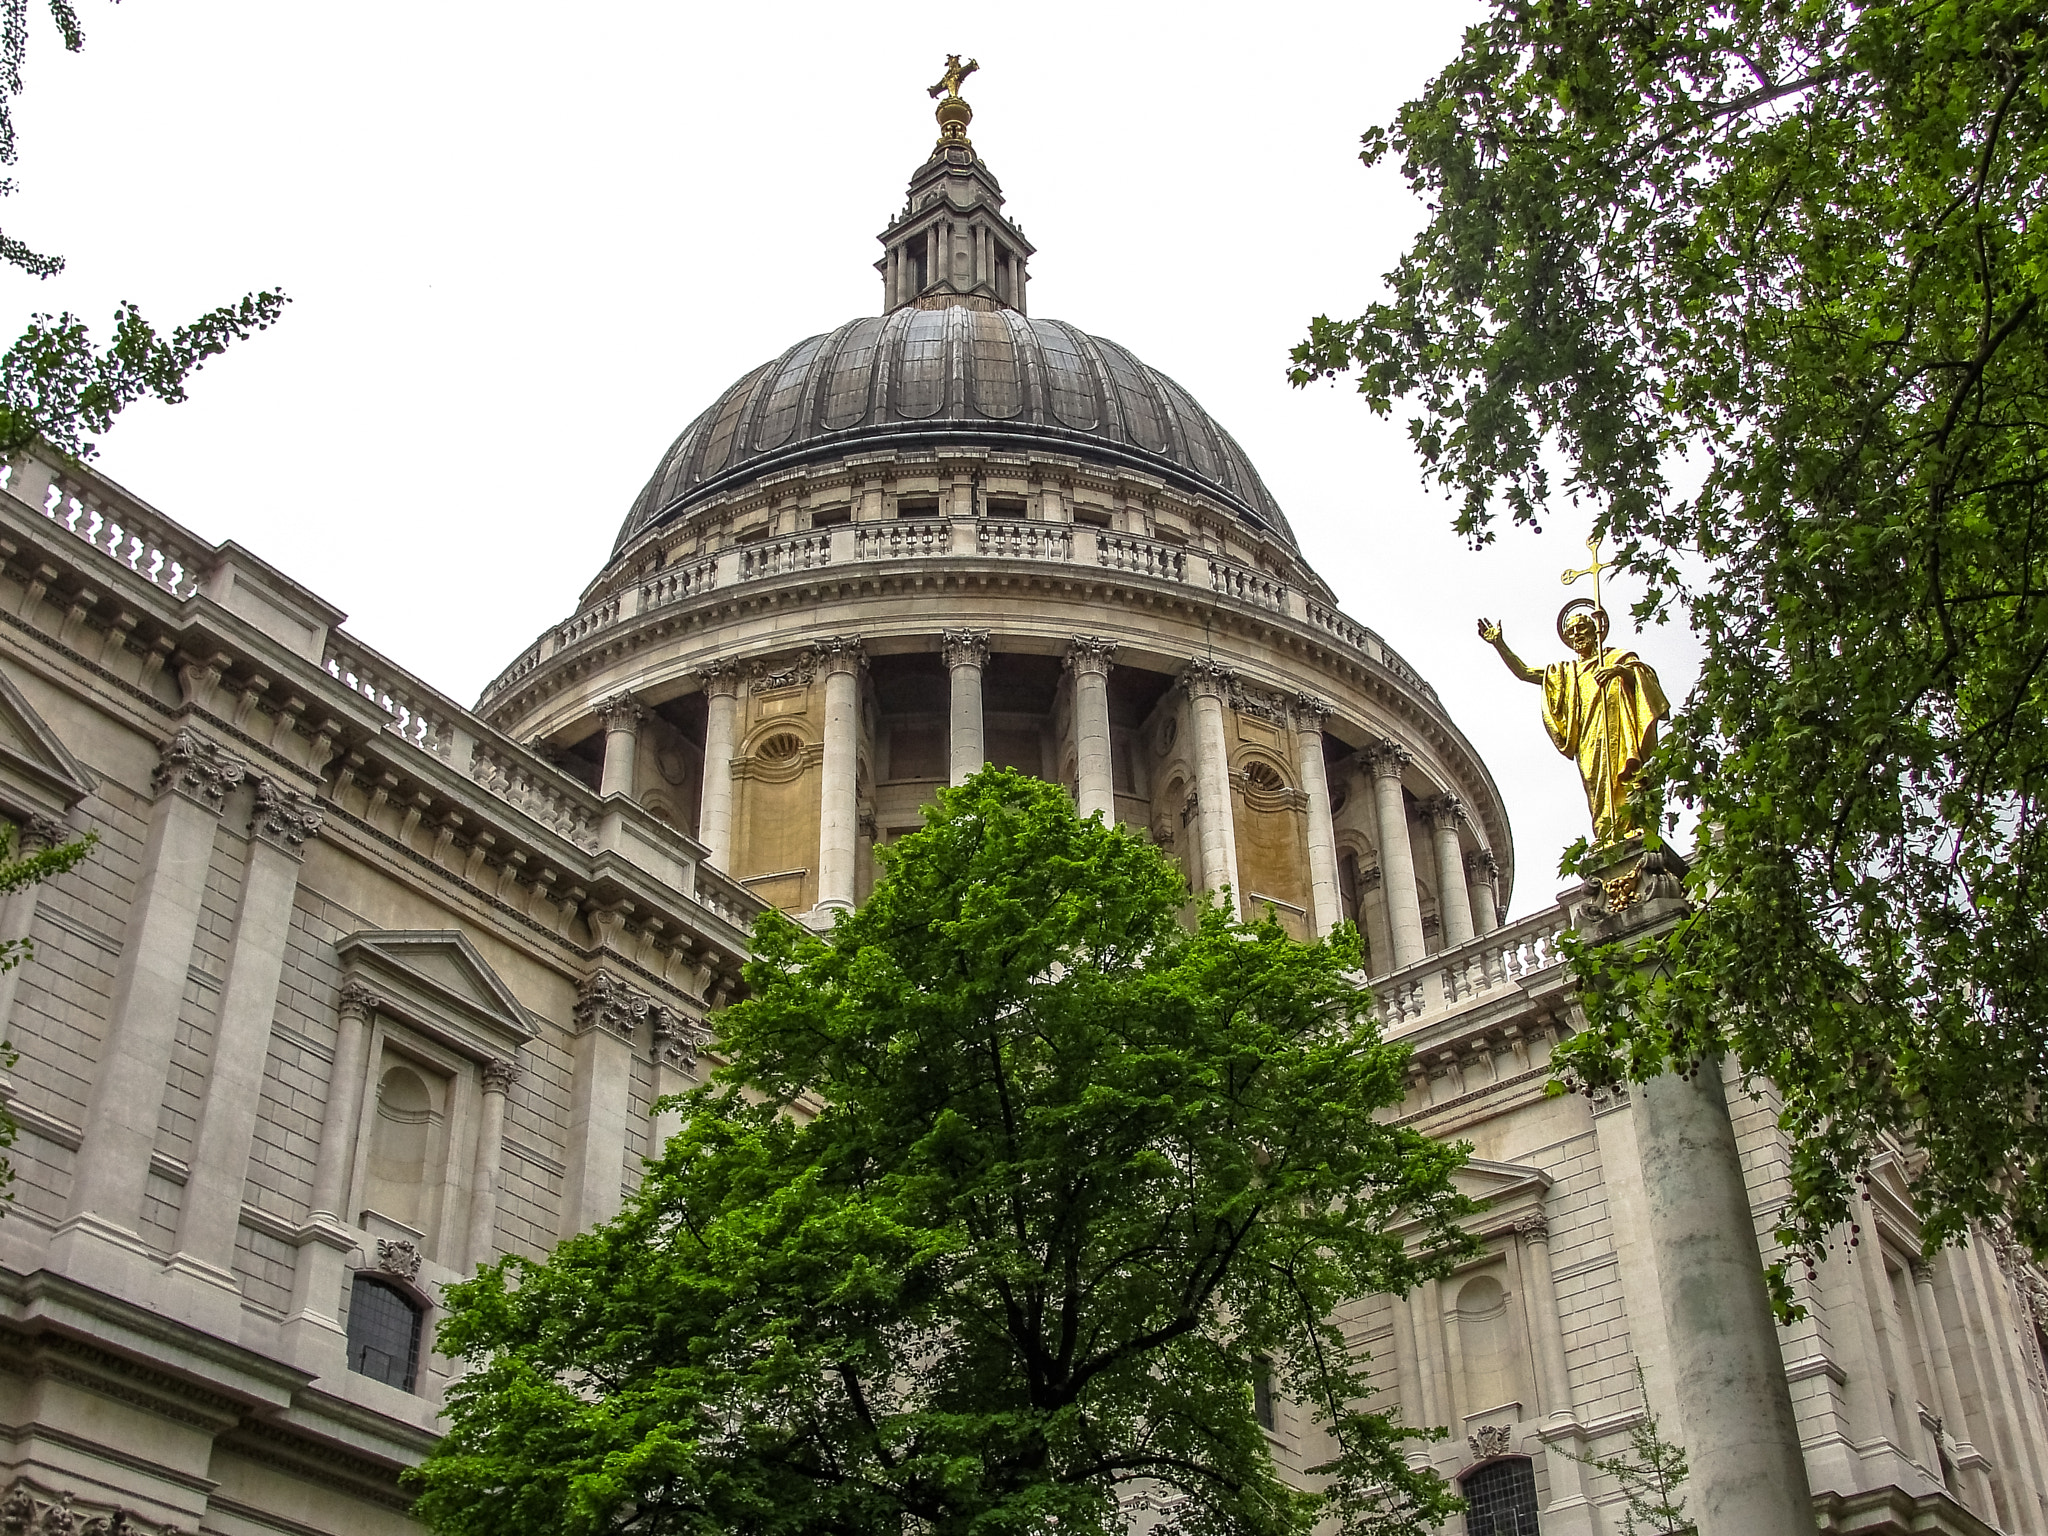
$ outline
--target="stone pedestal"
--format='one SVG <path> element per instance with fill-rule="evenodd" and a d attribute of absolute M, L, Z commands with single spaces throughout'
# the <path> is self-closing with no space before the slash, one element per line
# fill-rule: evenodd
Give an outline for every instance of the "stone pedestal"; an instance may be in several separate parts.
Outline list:
<path fill-rule="evenodd" d="M 1691 1470 L 1685 1493 L 1700 1536 L 1809 1536 L 1814 1528 L 1813 1504 L 1776 1326 L 1766 1290 L 1747 1182 L 1740 1161 L 1719 1063 L 1710 1061 L 1687 1075 L 1667 1073 L 1632 1089 L 1641 1191 L 1657 1271 L 1680 1423 L 1677 1438 L 1686 1448 Z M 1589 884 L 1575 924 L 1587 942 L 1640 941 L 1677 921 L 1686 910 L 1673 877 L 1681 867 L 1623 844 Z"/>

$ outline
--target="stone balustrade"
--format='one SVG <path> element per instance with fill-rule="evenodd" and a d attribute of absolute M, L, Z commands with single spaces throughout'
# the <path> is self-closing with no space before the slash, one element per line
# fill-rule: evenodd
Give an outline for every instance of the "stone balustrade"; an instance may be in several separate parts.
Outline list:
<path fill-rule="evenodd" d="M 1062 524 L 981 520 L 976 524 L 976 549 L 984 557 L 1006 557 L 1071 562 L 1074 535 L 1070 526 Z"/>
<path fill-rule="evenodd" d="M 703 558 L 669 567 L 642 585 L 640 596 L 640 608 L 643 612 L 656 606 L 701 595 L 712 590 L 716 586 L 717 562 L 715 558 Z"/>
<path fill-rule="evenodd" d="M 597 849 L 596 825 L 601 813 L 596 793 L 523 750 L 479 740 L 469 766 L 470 776 L 482 787 L 588 853 Z"/>
<path fill-rule="evenodd" d="M 331 633 L 322 660 L 324 671 L 392 717 L 388 730 L 420 749 L 449 761 L 455 756 L 457 734 L 453 721 L 462 711 L 417 683 L 402 669 L 340 631 Z"/>
<path fill-rule="evenodd" d="M 1184 581 L 1186 577 L 1186 554 L 1182 548 L 1162 541 L 1099 531 L 1096 537 L 1098 564 L 1110 569 L 1170 581 Z"/>
<path fill-rule="evenodd" d="M 1514 986 L 1562 962 L 1558 939 L 1570 924 L 1561 908 L 1550 907 L 1371 981 L 1383 1018 L 1391 1031 Z"/>
<path fill-rule="evenodd" d="M 708 864 L 700 864 L 697 871 L 695 896 L 698 903 L 742 932 L 751 932 L 754 921 L 767 907 L 767 903 L 749 891 L 737 881 Z"/>
<path fill-rule="evenodd" d="M 207 545 L 168 519 L 102 485 L 88 483 L 32 459 L 0 468 L 0 484 L 58 525 L 160 589 L 182 600 L 196 594 L 209 557 Z"/>
<path fill-rule="evenodd" d="M 875 524 L 855 525 L 856 557 L 863 560 L 892 559 L 945 556 L 952 552 L 952 532 L 950 522 L 927 518 L 900 520 Z"/>
<path fill-rule="evenodd" d="M 829 534 L 821 531 L 796 535 L 739 547 L 739 579 L 744 581 L 804 571 L 829 565 L 831 558 Z"/>
<path fill-rule="evenodd" d="M 561 650 L 615 624 L 621 616 L 622 606 L 620 597 L 613 595 L 574 616 L 557 627 L 555 634 L 555 649 Z"/>
<path fill-rule="evenodd" d="M 1284 582 L 1265 573 L 1227 561 L 1215 556 L 1209 556 L 1212 590 L 1221 595 L 1279 612 L 1287 612 L 1287 588 Z"/>

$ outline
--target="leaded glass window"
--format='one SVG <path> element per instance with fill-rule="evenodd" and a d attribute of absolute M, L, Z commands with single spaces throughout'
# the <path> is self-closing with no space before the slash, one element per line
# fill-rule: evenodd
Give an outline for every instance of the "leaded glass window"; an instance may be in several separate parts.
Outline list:
<path fill-rule="evenodd" d="M 395 1286 L 373 1275 L 357 1274 L 352 1285 L 347 1333 L 348 1369 L 410 1392 L 415 1386 L 422 1316 L 417 1305 Z"/>
<path fill-rule="evenodd" d="M 1460 1480 L 1462 1495 L 1467 1500 L 1466 1523 L 1467 1536 L 1539 1536 L 1538 1502 L 1532 1462 L 1526 1457 L 1509 1457 L 1490 1462 Z"/>

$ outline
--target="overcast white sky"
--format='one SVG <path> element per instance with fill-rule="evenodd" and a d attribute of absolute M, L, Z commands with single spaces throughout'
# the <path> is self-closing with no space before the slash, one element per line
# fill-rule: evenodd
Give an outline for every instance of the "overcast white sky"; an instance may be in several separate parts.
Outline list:
<path fill-rule="evenodd" d="M 1360 168 L 1356 141 L 1448 61 L 1477 4 L 1069 3 L 995 6 L 358 4 L 81 0 L 88 47 L 68 57 L 40 17 L 17 115 L 23 151 L 0 227 L 71 262 L 48 283 L 0 271 L 0 335 L 37 310 L 73 309 L 103 331 L 119 299 L 166 325 L 265 285 L 292 295 L 283 323 L 209 364 L 184 406 L 135 408 L 105 441 L 101 468 L 203 536 L 240 541 L 348 611 L 353 634 L 465 701 L 577 598 L 667 444 L 728 382 L 796 340 L 880 308 L 875 239 L 935 136 L 927 87 L 951 50 L 978 57 L 972 135 L 1035 246 L 1030 307 L 1121 342 L 1185 386 L 1243 442 L 1348 612 L 1376 628 L 1432 680 L 1503 786 L 1517 838 L 1519 915 L 1552 899 L 1556 852 L 1586 827 L 1576 775 L 1542 735 L 1534 691 L 1512 681 L 1473 633 L 1476 614 L 1501 617 L 1528 660 L 1549 658 L 1563 566 L 1583 564 L 1584 519 L 1566 510 L 1544 536 L 1512 535 L 1473 555 L 1449 531 L 1450 508 L 1422 485 L 1400 421 L 1377 421 L 1347 388 L 1293 391 L 1285 357 L 1313 314 L 1362 308 L 1422 217 L 1395 170 Z M 1675 698 L 1694 675 L 1690 637 L 1665 629 L 1642 641 Z"/>

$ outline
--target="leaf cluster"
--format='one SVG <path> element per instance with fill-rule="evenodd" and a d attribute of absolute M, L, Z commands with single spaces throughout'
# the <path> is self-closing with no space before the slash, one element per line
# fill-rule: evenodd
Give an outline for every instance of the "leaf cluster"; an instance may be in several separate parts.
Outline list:
<path fill-rule="evenodd" d="M 1387 1124 L 1375 1113 L 1401 1099 L 1404 1052 L 1379 1040 L 1349 929 L 1313 946 L 1208 907 L 1192 932 L 1180 922 L 1187 890 L 1157 852 L 1124 830 L 1079 820 L 1059 788 L 994 768 L 942 796 L 923 829 L 885 850 L 886 874 L 867 903 L 820 936 L 772 912 L 757 925 L 747 998 L 721 1015 L 725 1068 L 682 1102 L 686 1121 L 615 1222 L 562 1244 L 544 1264 L 510 1259 L 451 1290 L 441 1343 L 472 1367 L 450 1391 L 448 1441 L 414 1475 L 420 1516 L 444 1533 L 973 1533 L 1122 1531 L 1121 1501 L 1146 1500 L 1163 1529 L 1210 1536 L 1426 1531 L 1458 1507 L 1444 1483 L 1400 1454 L 1419 1432 L 1369 1408 L 1365 1358 L 1333 1321 L 1346 1302 L 1438 1274 L 1473 1246 L 1458 1221 L 1475 1208 L 1450 1182 L 1465 1153 Z M 1330 1448 L 1316 1493 L 1283 1484 L 1253 1412 L 1253 1378 L 1265 1368 L 1322 1424 Z"/>
<path fill-rule="evenodd" d="M 1810 1259 L 1853 1210 L 1857 1177 L 1880 1148 L 1909 1148 L 1930 1247 L 1992 1221 L 2048 1255 L 2048 1131 L 2037 1097 L 2048 1070 L 2048 920 L 2042 796 L 2048 777 L 2048 212 L 2048 30 L 2029 0 L 1500 0 L 1445 71 L 1365 146 L 1368 162 L 1393 155 L 1431 213 L 1380 303 L 1348 322 L 1319 318 L 1295 354 L 1295 382 L 1351 372 L 1376 411 L 1411 402 L 1413 442 L 1475 545 L 1490 540 L 1498 513 L 1536 525 L 1559 493 L 1584 502 L 1648 589 L 1638 618 L 1684 614 L 1704 645 L 1704 667 L 1642 789 L 1653 807 L 1689 806 L 1712 831 L 1694 858 L 1695 913 L 1649 953 L 1581 955 L 1595 1026 L 1562 1059 L 1590 1084 L 1736 1053 L 1745 1071 L 1776 1083 L 1793 1146 L 1793 1197 L 1780 1239 Z"/>

